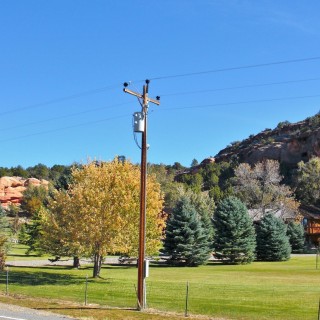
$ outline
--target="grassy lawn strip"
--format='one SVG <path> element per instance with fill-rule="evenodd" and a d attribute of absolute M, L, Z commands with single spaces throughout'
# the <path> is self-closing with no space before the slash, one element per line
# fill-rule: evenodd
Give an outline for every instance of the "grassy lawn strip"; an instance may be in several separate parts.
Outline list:
<path fill-rule="evenodd" d="M 45 255 L 38 255 L 34 253 L 30 253 L 29 255 L 26 255 L 26 252 L 28 248 L 28 246 L 21 244 L 12 244 L 9 252 L 7 258 L 7 260 L 12 261 L 17 261 L 21 260 L 25 261 L 34 260 L 46 260 L 53 256 Z"/>
<path fill-rule="evenodd" d="M 189 313 L 219 318 L 231 319 L 302 320 L 317 319 L 320 292 L 319 280 L 320 270 L 316 270 L 314 256 L 306 256 L 293 257 L 289 262 L 278 262 L 268 263 L 256 262 L 250 265 L 224 265 L 213 263 L 196 268 L 170 267 L 155 265 L 151 266 L 150 276 L 147 280 L 147 303 L 149 308 L 175 314 L 183 314 L 185 306 L 186 283 L 189 282 Z M 9 294 L 27 296 L 33 299 L 53 299 L 58 301 L 65 300 L 78 305 L 84 305 L 85 279 L 88 274 L 88 303 L 101 306 L 108 306 L 108 312 L 114 313 L 129 312 L 129 318 L 120 319 L 135 319 L 131 313 L 135 315 L 136 311 L 122 310 L 113 311 L 109 308 L 135 308 L 136 304 L 135 286 L 137 281 L 137 267 L 124 265 L 120 266 L 104 265 L 101 273 L 102 279 L 91 279 L 92 266 L 85 266 L 78 270 L 63 266 L 32 267 L 10 267 L 9 274 Z M 0 276 L 0 292 L 5 293 L 6 273 L 2 272 Z M 82 308 L 80 312 L 87 312 Z"/>
<path fill-rule="evenodd" d="M 184 315 L 180 315 L 172 313 L 165 313 L 150 309 L 140 312 L 136 310 L 129 310 L 117 308 L 109 308 L 90 305 L 87 306 L 79 305 L 65 301 L 57 301 L 42 299 L 33 299 L 28 297 L 13 295 L 15 296 L 8 296 L 0 295 L 0 302 L 10 304 L 51 312 L 81 319 L 107 320 L 163 320 L 167 319 L 178 320 L 185 319 Z M 193 320 L 224 320 L 205 316 L 188 316 L 188 319 Z"/>

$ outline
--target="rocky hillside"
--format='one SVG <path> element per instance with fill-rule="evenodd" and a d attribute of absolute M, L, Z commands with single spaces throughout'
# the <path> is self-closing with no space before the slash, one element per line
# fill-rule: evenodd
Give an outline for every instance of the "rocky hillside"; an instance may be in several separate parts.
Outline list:
<path fill-rule="evenodd" d="M 34 178 L 24 179 L 20 177 L 0 177 L 0 205 L 5 208 L 9 206 L 10 204 L 14 204 L 19 205 L 23 197 L 23 192 L 27 187 L 31 186 L 43 186 L 47 187 L 49 182 L 45 180 L 39 180 Z"/>
<path fill-rule="evenodd" d="M 222 150 L 214 157 L 216 162 L 227 161 L 231 160 L 233 157 L 237 157 L 239 162 L 255 163 L 265 159 L 272 159 L 293 167 L 300 161 L 307 161 L 314 156 L 320 156 L 320 116 L 319 114 L 296 123 L 282 122 L 274 129 L 267 129 L 256 135 L 250 135 L 246 140 L 234 142 L 229 146 Z"/>

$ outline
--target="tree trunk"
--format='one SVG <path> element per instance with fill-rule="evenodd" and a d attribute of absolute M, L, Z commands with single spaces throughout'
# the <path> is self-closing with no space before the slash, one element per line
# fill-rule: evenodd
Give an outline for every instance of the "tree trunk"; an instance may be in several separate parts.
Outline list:
<path fill-rule="evenodd" d="M 80 261 L 79 257 L 75 256 L 74 258 L 73 256 L 73 268 L 79 268 L 80 266 Z"/>
<path fill-rule="evenodd" d="M 100 254 L 96 253 L 94 256 L 94 261 L 93 276 L 94 278 L 99 277 L 102 263 L 103 258 Z"/>

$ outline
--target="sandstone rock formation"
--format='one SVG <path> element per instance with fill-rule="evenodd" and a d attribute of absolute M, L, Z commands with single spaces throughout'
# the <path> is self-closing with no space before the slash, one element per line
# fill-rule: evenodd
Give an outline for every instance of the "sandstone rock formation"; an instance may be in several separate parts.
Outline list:
<path fill-rule="evenodd" d="M 23 193 L 27 187 L 32 186 L 43 186 L 48 187 L 49 182 L 45 180 L 40 180 L 33 178 L 26 179 L 19 177 L 0 177 L 0 203 L 2 207 L 6 208 L 12 204 L 16 205 L 20 205 L 23 197 Z"/>
<path fill-rule="evenodd" d="M 273 130 L 267 129 L 256 135 L 252 135 L 247 139 L 240 142 L 236 142 L 219 152 L 215 157 L 215 162 L 230 161 L 233 157 L 238 159 L 239 162 L 246 162 L 252 164 L 267 159 L 277 160 L 277 161 L 290 167 L 295 167 L 299 161 L 306 161 L 315 156 L 320 157 L 320 114 L 294 124 L 287 124 L 284 126 Z"/>

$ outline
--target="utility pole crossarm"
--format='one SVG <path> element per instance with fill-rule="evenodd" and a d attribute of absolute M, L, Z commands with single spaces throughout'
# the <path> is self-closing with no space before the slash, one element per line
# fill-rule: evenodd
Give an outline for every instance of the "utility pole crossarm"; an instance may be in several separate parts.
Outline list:
<path fill-rule="evenodd" d="M 135 92 L 126 88 L 125 88 L 122 90 L 126 93 L 128 93 L 137 97 L 144 100 L 146 103 L 150 102 L 156 104 L 156 105 L 160 105 L 159 97 L 156 98 L 158 99 L 149 98 L 147 94 L 147 89 L 146 87 L 146 91 L 142 94 Z"/>
<path fill-rule="evenodd" d="M 142 99 L 143 97 L 143 95 L 135 92 L 126 88 L 125 88 L 122 90 L 126 93 L 128 93 Z"/>
<path fill-rule="evenodd" d="M 151 102 L 157 105 L 160 105 L 160 101 L 150 98 L 147 98 L 149 102 Z"/>

